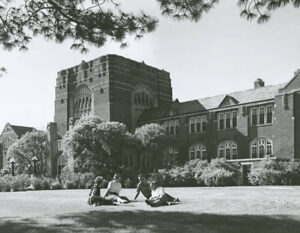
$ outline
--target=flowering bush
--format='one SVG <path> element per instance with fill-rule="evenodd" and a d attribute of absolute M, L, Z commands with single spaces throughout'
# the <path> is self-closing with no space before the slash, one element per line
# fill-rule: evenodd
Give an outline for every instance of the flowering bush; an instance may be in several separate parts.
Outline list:
<path fill-rule="evenodd" d="M 291 162 L 281 161 L 269 160 L 263 161 L 256 167 L 252 169 L 248 176 L 249 182 L 253 185 L 295 185 L 300 184 L 300 162 Z"/>
<path fill-rule="evenodd" d="M 0 188 L 1 192 L 6 192 L 11 190 L 11 184 L 10 177 L 7 175 L 0 177 Z"/>
<path fill-rule="evenodd" d="M 15 176 L 7 175 L 0 177 L 0 191 L 4 192 L 11 191 L 23 191 L 27 188 L 26 187 L 30 185 L 30 183 L 29 176 L 24 174 L 22 175 Z"/>
<path fill-rule="evenodd" d="M 67 167 L 63 169 L 60 179 L 61 178 L 63 186 L 68 189 L 80 189 L 91 188 L 94 182 L 95 176 L 93 173 L 75 173 L 73 169 L 68 167 Z"/>
<path fill-rule="evenodd" d="M 50 188 L 52 190 L 58 190 L 63 189 L 63 186 L 61 182 L 57 179 L 55 180 L 51 183 Z"/>
<path fill-rule="evenodd" d="M 200 178 L 204 183 L 205 185 L 210 186 L 227 186 L 236 185 L 236 183 L 234 177 L 234 172 L 228 171 L 221 167 L 217 168 L 218 167 L 209 167 L 205 169 L 201 175 Z"/>
<path fill-rule="evenodd" d="M 215 186 L 236 185 L 240 175 L 239 169 L 237 165 L 232 163 L 227 163 L 225 159 L 213 159 L 210 163 L 207 161 L 197 159 L 186 162 L 183 166 L 177 166 L 170 169 L 163 169 L 159 170 L 157 174 L 153 174 L 152 177 L 160 182 L 162 185 L 167 186 Z"/>

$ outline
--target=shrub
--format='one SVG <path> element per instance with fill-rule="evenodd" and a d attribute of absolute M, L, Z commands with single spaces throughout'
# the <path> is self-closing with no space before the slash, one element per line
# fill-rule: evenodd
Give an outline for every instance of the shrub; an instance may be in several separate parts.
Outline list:
<path fill-rule="evenodd" d="M 196 160 L 192 160 L 187 162 L 182 166 L 176 166 L 170 169 L 162 169 L 158 170 L 158 174 L 156 174 L 156 178 L 154 179 L 159 179 L 162 185 L 167 186 L 176 186 L 174 187 L 183 186 L 193 186 L 202 185 L 202 184 L 198 179 L 202 171 L 208 164 L 208 163 L 209 162 L 197 159 Z"/>
<path fill-rule="evenodd" d="M 288 174 L 288 181 L 289 185 L 300 185 L 300 162 L 292 162 L 289 167 Z"/>
<path fill-rule="evenodd" d="M 0 177 L 0 191 L 4 192 L 11 191 L 24 191 L 27 186 L 29 186 L 30 182 L 29 178 L 27 175 L 23 174 L 24 175 L 19 175 L 15 176 L 7 175 Z"/>
<path fill-rule="evenodd" d="M 41 185 L 41 189 L 44 190 L 50 190 L 51 185 L 53 181 L 51 178 L 45 177 L 41 177 L 42 180 Z"/>
<path fill-rule="evenodd" d="M 24 174 L 21 175 L 13 176 L 10 177 L 11 187 L 11 189 L 14 191 L 24 191 L 26 187 L 30 185 L 30 180 L 28 175 Z"/>
<path fill-rule="evenodd" d="M 57 179 L 55 180 L 51 183 L 50 189 L 54 190 L 58 190 L 63 189 L 63 184 Z"/>
<path fill-rule="evenodd" d="M 30 183 L 32 186 L 34 190 L 42 190 L 43 188 L 43 182 L 42 178 L 38 177 L 31 177 L 30 179 Z"/>
<path fill-rule="evenodd" d="M 7 192 L 11 190 L 11 184 L 10 177 L 9 175 L 5 175 L 5 176 L 0 177 L 0 186 L 1 192 Z"/>
<path fill-rule="evenodd" d="M 213 186 L 237 185 L 237 184 L 241 174 L 238 165 L 233 163 L 229 163 L 224 159 L 214 159 L 209 163 L 208 161 L 196 159 L 187 162 L 182 166 L 177 166 L 170 169 L 162 169 L 158 171 L 158 174 L 153 174 L 157 177 L 154 178 L 159 181 L 162 185 L 167 186 L 205 186 L 203 185 Z"/>
<path fill-rule="evenodd" d="M 257 167 L 252 169 L 248 176 L 249 182 L 253 185 L 296 185 L 300 183 L 300 162 L 275 161 L 277 160 L 268 160 L 266 161 L 261 161 Z"/>
<path fill-rule="evenodd" d="M 80 173 L 78 174 L 79 176 L 79 181 L 78 188 L 83 188 L 88 189 L 92 187 L 94 183 L 95 177 L 96 176 L 92 173 Z"/>
<path fill-rule="evenodd" d="M 95 176 L 93 173 L 75 173 L 73 169 L 68 167 L 67 167 L 63 169 L 63 170 L 60 178 L 64 187 L 68 189 L 80 189 L 91 188 L 94 182 Z"/>
<path fill-rule="evenodd" d="M 221 167 L 207 167 L 203 172 L 200 177 L 204 184 L 208 186 L 225 186 L 236 185 L 235 179 L 234 176 L 234 172 L 230 171 L 227 170 Z"/>

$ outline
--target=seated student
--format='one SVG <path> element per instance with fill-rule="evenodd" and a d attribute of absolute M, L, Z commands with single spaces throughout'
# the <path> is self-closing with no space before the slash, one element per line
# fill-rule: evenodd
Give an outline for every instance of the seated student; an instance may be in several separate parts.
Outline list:
<path fill-rule="evenodd" d="M 145 199 L 149 199 L 151 196 L 151 191 L 150 186 L 146 179 L 144 175 L 140 174 L 138 175 L 139 183 L 137 185 L 136 194 L 134 198 L 134 200 L 136 200 L 140 193 L 141 192 L 144 196 L 145 197 L 147 198 Z"/>
<path fill-rule="evenodd" d="M 106 198 L 101 197 L 100 190 L 100 186 L 103 180 L 103 177 L 99 176 L 95 178 L 95 182 L 89 194 L 88 204 L 92 205 L 95 204 L 96 206 L 101 205 L 112 205 L 113 203 L 114 202 L 104 199 Z"/>
<path fill-rule="evenodd" d="M 180 202 L 178 198 L 175 198 L 166 193 L 165 192 L 163 187 L 159 186 L 157 181 L 152 181 L 150 186 L 152 191 L 151 193 L 151 197 L 150 198 L 146 200 L 146 203 L 152 207 L 157 207 L 172 204 L 170 203 Z"/>
<path fill-rule="evenodd" d="M 123 196 L 120 196 L 119 194 L 122 188 L 120 181 L 121 181 L 121 178 L 119 174 L 115 174 L 112 181 L 111 180 L 108 184 L 107 190 L 105 196 L 104 196 L 106 200 L 109 200 L 113 202 L 114 203 L 120 203 L 118 204 L 128 203 L 130 202 L 128 198 Z"/>

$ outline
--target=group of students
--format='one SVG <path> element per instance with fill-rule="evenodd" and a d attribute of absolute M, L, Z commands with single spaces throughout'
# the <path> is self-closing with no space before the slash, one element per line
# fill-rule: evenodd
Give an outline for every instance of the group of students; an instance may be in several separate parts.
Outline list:
<path fill-rule="evenodd" d="M 93 205 L 108 205 L 125 204 L 131 202 L 128 198 L 119 194 L 122 188 L 121 183 L 121 178 L 119 174 L 115 174 L 112 181 L 109 182 L 105 195 L 102 198 L 100 191 L 100 186 L 103 181 L 103 177 L 99 176 L 95 178 L 95 183 L 91 189 L 88 200 L 88 204 Z M 148 182 L 146 178 L 142 174 L 138 175 L 139 182 L 137 186 L 136 194 L 134 198 L 135 201 L 141 192 L 146 198 L 146 202 L 149 206 L 154 207 L 162 206 L 180 202 L 178 198 L 174 198 L 165 192 L 163 187 L 159 186 L 159 183 L 155 180 Z"/>

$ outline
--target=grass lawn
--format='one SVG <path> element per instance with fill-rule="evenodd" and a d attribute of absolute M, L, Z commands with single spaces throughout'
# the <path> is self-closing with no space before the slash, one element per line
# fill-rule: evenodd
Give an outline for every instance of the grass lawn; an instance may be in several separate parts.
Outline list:
<path fill-rule="evenodd" d="M 156 233 L 163 232 L 201 232 L 217 233 L 221 232 L 236 233 L 269 233 L 283 232 L 287 233 L 300 232 L 300 187 L 287 187 L 271 186 L 269 187 L 233 187 L 211 188 L 166 188 L 167 192 L 174 196 L 179 197 L 182 203 L 177 205 L 155 208 L 151 208 L 144 203 L 144 199 L 140 196 L 137 202 L 119 206 L 101 206 L 95 207 L 87 205 L 87 198 L 89 190 L 29 191 L 25 192 L 0 193 L 0 233 L 33 232 L 43 232 L 47 233 L 58 232 L 131 232 L 152 232 Z M 125 189 L 120 193 L 132 199 L 135 193 L 135 189 Z"/>

